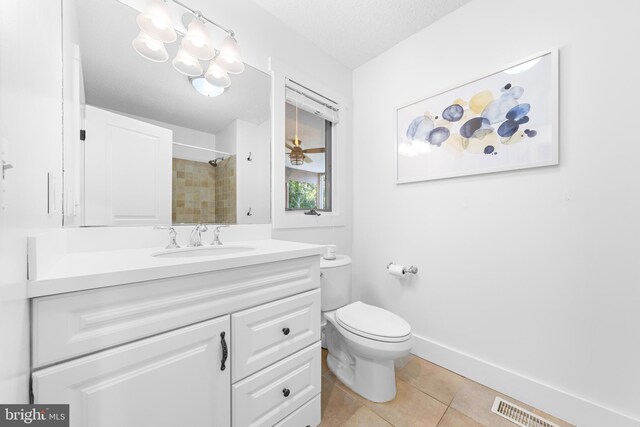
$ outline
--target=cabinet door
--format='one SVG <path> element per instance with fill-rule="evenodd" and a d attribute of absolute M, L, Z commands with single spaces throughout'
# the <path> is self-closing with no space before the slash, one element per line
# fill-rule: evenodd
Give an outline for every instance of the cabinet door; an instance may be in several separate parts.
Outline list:
<path fill-rule="evenodd" d="M 172 156 L 172 143 L 173 135 L 171 130 L 97 108 L 86 106 L 86 138 L 84 146 L 84 202 L 85 225 L 118 225 L 167 224 L 171 223 Z"/>
<path fill-rule="evenodd" d="M 207 321 L 43 369 L 33 373 L 33 385 L 36 404 L 70 403 L 70 418 L 72 427 L 167 427 L 186 426 L 195 427 L 230 426 L 230 366 L 228 359 L 223 370 L 221 363 L 224 349 L 229 343 L 229 315 Z M 225 344 L 221 338 L 221 333 L 225 333 Z"/>

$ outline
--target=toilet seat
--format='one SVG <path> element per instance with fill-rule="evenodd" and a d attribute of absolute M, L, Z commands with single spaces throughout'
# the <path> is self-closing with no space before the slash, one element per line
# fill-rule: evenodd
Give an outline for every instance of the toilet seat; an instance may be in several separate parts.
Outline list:
<path fill-rule="evenodd" d="M 335 316 L 337 323 L 346 330 L 354 334 L 373 340 L 387 342 L 402 342 L 411 338 L 411 327 L 405 320 L 395 314 L 381 308 L 370 305 L 358 301 L 338 309 Z"/>

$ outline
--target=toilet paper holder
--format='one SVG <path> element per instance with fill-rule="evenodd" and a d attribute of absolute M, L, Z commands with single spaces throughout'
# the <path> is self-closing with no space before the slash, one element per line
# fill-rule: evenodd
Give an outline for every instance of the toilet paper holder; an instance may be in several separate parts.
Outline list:
<path fill-rule="evenodd" d="M 406 274 L 417 274 L 418 272 L 418 268 L 414 266 L 407 267 L 403 266 L 403 273 Z M 390 262 L 387 266 L 386 268 L 389 269 L 390 266 L 394 264 L 393 262 Z"/>

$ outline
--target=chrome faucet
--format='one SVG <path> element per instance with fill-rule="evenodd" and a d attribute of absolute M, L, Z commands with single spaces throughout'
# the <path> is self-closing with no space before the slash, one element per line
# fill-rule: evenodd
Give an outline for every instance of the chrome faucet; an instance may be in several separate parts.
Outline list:
<path fill-rule="evenodd" d="M 194 228 L 191 233 L 189 242 L 188 247 L 196 247 L 203 246 L 201 239 L 201 233 L 204 232 L 208 231 L 208 229 L 206 225 L 202 224 L 196 224 Z"/>
<path fill-rule="evenodd" d="M 211 245 L 220 245 L 224 244 L 220 241 L 220 229 L 225 227 L 229 227 L 229 225 L 219 225 L 214 228 L 214 239 Z"/>

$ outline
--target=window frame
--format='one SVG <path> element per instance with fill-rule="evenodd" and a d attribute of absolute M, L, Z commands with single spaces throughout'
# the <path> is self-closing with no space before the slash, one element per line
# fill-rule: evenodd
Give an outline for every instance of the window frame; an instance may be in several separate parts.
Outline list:
<path fill-rule="evenodd" d="M 346 225 L 346 217 L 345 213 L 346 203 L 347 181 L 342 178 L 346 176 L 348 133 L 348 106 L 344 97 L 316 82 L 294 68 L 274 58 L 270 58 L 270 70 L 272 78 L 272 139 L 272 225 L 274 229 L 288 228 L 327 227 Z M 330 189 L 331 211 L 318 210 L 319 216 L 313 215 L 305 215 L 306 210 L 286 210 L 287 186 L 285 179 L 285 149 L 283 141 L 285 140 L 285 106 L 286 98 L 285 89 L 288 81 L 292 81 L 310 90 L 335 103 L 339 110 L 340 120 L 332 125 L 332 140 L 331 159 L 331 180 Z"/>

